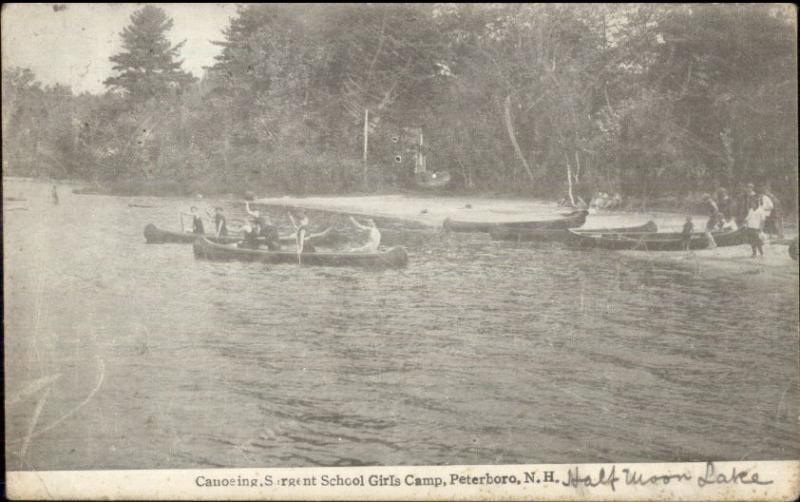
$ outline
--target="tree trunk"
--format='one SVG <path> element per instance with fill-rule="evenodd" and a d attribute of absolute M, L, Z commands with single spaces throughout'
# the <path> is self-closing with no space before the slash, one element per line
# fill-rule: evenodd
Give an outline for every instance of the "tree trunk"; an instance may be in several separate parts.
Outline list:
<path fill-rule="evenodd" d="M 572 174 L 569 159 L 565 152 L 565 158 L 567 170 L 568 192 L 569 199 L 573 207 L 576 207 L 575 200 L 573 195 L 573 191 Z"/>
<path fill-rule="evenodd" d="M 515 153 L 527 172 L 528 176 L 531 181 L 534 179 L 532 170 L 525 158 L 517 141 L 513 126 L 511 114 L 511 95 L 505 97 L 504 106 L 504 112 L 507 131 L 514 148 Z"/>

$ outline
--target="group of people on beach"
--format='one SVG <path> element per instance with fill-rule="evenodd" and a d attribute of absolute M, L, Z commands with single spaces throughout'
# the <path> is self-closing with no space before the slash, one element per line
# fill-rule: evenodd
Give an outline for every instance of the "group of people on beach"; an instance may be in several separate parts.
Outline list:
<path fill-rule="evenodd" d="M 618 209 L 622 208 L 622 197 L 620 193 L 615 193 L 612 197 L 610 194 L 603 192 L 598 192 L 591 200 L 589 204 L 590 208 L 602 209 L 605 210 Z"/>
<path fill-rule="evenodd" d="M 722 187 L 717 189 L 714 196 L 708 193 L 702 195 L 702 199 L 708 210 L 709 218 L 706 224 L 706 232 L 710 236 L 712 231 L 745 229 L 752 249 L 752 257 L 763 256 L 763 246 L 767 234 L 776 235 L 780 240 L 784 238 L 782 214 L 778 198 L 772 193 L 769 181 L 757 187 L 752 183 L 748 183 L 741 188 L 736 196 L 729 195 L 727 190 Z M 683 229 L 685 246 L 688 250 L 688 242 L 693 231 L 692 217 L 688 217 Z"/>
<path fill-rule="evenodd" d="M 241 226 L 242 240 L 236 245 L 241 248 L 252 249 L 259 249 L 263 244 L 270 251 L 278 251 L 282 250 L 281 238 L 277 226 L 273 224 L 269 215 L 256 209 L 251 209 L 249 202 L 245 202 L 245 210 L 248 216 Z M 316 251 L 314 246 L 310 241 L 311 235 L 310 231 L 309 220 L 304 211 L 300 210 L 294 215 L 288 211 L 288 217 L 293 227 L 297 253 L 312 253 Z M 377 252 L 380 245 L 381 235 L 373 219 L 368 219 L 368 225 L 363 225 L 351 216 L 350 220 L 355 227 L 368 232 L 366 244 L 349 249 L 348 252 L 359 253 Z M 206 215 L 214 221 L 214 237 L 228 237 L 227 221 L 222 207 L 216 207 L 213 214 L 206 210 Z M 206 235 L 202 214 L 196 206 L 192 206 L 189 213 L 180 212 L 181 217 L 188 216 L 192 218 L 192 233 L 200 235 Z"/>
<path fill-rule="evenodd" d="M 578 209 L 591 209 L 604 210 L 621 209 L 623 205 L 622 195 L 616 192 L 613 196 L 604 192 L 597 192 L 590 200 L 588 205 L 581 196 L 575 196 L 574 199 L 569 195 L 564 197 L 558 201 L 558 205 L 564 207 L 572 207 Z"/>

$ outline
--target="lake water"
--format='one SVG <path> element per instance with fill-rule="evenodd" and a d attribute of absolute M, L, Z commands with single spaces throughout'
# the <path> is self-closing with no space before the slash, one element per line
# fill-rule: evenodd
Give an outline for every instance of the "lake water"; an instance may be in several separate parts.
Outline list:
<path fill-rule="evenodd" d="M 410 248 L 407 269 L 378 271 L 197 261 L 189 244 L 146 245 L 141 231 L 146 223 L 178 229 L 177 211 L 193 203 L 187 200 L 74 195 L 62 187 L 59 206 L 51 205 L 48 185 L 5 180 L 3 196 L 28 199 L 4 203 L 4 250 L 7 468 L 14 470 L 307 466 L 668 461 L 790 459 L 800 456 L 800 389 L 798 361 L 798 270 L 766 278 L 751 274 L 711 275 L 692 267 L 635 260 L 611 253 L 495 242 L 482 235 L 457 235 L 421 248 Z M 128 207 L 131 202 L 156 206 L 151 208 Z"/>

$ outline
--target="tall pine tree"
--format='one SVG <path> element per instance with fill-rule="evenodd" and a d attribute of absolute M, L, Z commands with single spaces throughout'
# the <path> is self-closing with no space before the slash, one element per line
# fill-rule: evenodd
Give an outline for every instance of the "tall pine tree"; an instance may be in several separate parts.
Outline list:
<path fill-rule="evenodd" d="M 123 51 L 111 57 L 110 61 L 114 63 L 113 70 L 118 74 L 105 80 L 104 84 L 111 89 L 122 91 L 135 101 L 144 101 L 154 97 L 160 97 L 174 93 L 179 93 L 196 80 L 193 75 L 180 69 L 183 61 L 177 59 L 185 41 L 172 45 L 165 35 L 173 26 L 173 22 L 160 7 L 148 5 L 132 13 L 131 24 L 125 28 L 121 34 L 123 41 Z"/>

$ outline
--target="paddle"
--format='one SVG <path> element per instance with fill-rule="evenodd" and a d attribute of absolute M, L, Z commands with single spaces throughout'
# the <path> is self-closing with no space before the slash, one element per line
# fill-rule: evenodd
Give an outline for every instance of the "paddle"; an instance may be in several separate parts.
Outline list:
<path fill-rule="evenodd" d="M 305 239 L 305 229 L 298 229 L 297 234 L 297 248 L 298 264 L 302 266 L 302 253 L 304 245 Z"/>

